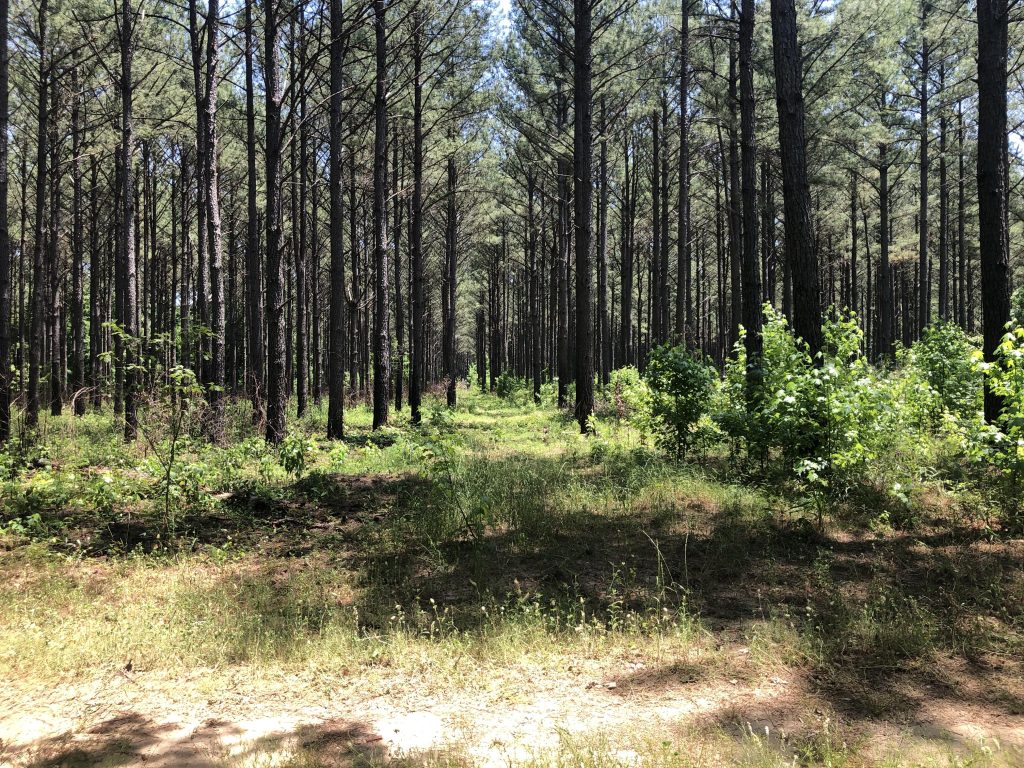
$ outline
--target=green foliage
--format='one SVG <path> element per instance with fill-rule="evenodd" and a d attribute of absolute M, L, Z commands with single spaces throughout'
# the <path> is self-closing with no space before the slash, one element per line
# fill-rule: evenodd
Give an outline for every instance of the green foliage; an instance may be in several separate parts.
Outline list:
<path fill-rule="evenodd" d="M 863 353 L 863 334 L 853 314 L 840 315 L 827 321 L 823 327 L 824 347 L 817 362 L 794 337 L 783 317 L 767 307 L 764 332 L 763 389 L 756 410 L 751 413 L 746 390 L 746 357 L 742 343 L 738 344 L 735 356 L 727 365 L 718 422 L 733 439 L 745 440 L 751 453 L 767 462 L 778 461 L 795 474 L 818 505 L 819 518 L 824 510 L 821 505 L 838 498 L 858 484 L 882 482 L 887 492 L 901 482 L 906 483 L 921 471 L 920 452 L 925 444 L 936 395 L 917 369 L 911 366 L 895 372 L 882 371 L 870 365 Z M 893 477 L 881 469 L 891 467 Z"/>
<path fill-rule="evenodd" d="M 643 421 L 642 417 L 650 412 L 651 404 L 651 392 L 650 388 L 635 366 L 626 366 L 611 372 L 608 386 L 604 388 L 603 396 L 616 420 L 623 421 L 635 418 L 639 421 Z"/>
<path fill-rule="evenodd" d="M 914 344 L 904 360 L 904 365 L 917 369 L 936 395 L 933 416 L 937 421 L 945 412 L 962 421 L 977 419 L 983 404 L 983 380 L 974 362 L 974 356 L 978 349 L 976 342 L 969 338 L 959 326 L 946 322 L 940 322 L 926 329 L 921 340 Z"/>
<path fill-rule="evenodd" d="M 649 416 L 658 445 L 671 454 L 680 457 L 685 456 L 697 437 L 696 428 L 701 419 L 708 411 L 715 389 L 716 373 L 702 358 L 681 347 L 660 346 L 652 350 L 643 378 L 649 388 Z"/>
<path fill-rule="evenodd" d="M 988 387 L 1003 400 L 1002 412 L 994 424 L 980 425 L 974 430 L 965 432 L 963 444 L 966 453 L 973 460 L 991 465 L 997 470 L 1003 483 L 999 500 L 1000 506 L 1020 524 L 1021 486 L 1024 475 L 1024 326 L 1011 325 L 996 352 L 996 362 L 987 364 L 976 354 L 976 365 L 986 378 Z"/>
<path fill-rule="evenodd" d="M 510 399 L 526 387 L 525 381 L 514 376 L 507 371 L 503 371 L 496 380 L 495 385 L 495 391 L 498 397 L 504 399 Z"/>
<path fill-rule="evenodd" d="M 282 441 L 278 448 L 278 457 L 282 468 L 297 479 L 301 478 L 318 447 L 316 441 L 308 436 L 293 432 L 288 434 Z"/>

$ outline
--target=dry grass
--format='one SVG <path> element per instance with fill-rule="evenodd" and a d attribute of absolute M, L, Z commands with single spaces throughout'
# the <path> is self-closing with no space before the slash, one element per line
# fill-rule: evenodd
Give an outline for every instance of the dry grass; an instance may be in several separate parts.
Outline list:
<path fill-rule="evenodd" d="M 711 468 L 672 466 L 641 444 L 635 430 L 608 424 L 598 441 L 579 437 L 572 423 L 546 408 L 510 407 L 487 397 L 467 396 L 452 425 L 443 419 L 423 437 L 401 424 L 382 440 L 372 439 L 359 409 L 346 447 L 321 446 L 300 481 L 286 475 L 259 446 L 213 449 L 188 445 L 184 461 L 196 465 L 203 498 L 185 504 L 170 531 L 146 493 L 145 458 L 112 442 L 101 420 L 47 426 L 56 468 L 25 473 L 5 487 L 23 522 L 27 499 L 34 499 L 41 519 L 0 536 L 0 678 L 9 682 L 0 709 L 0 765 L 294 765 L 408 765 L 622 766 L 813 765 L 844 766 L 1006 766 L 1024 763 L 1024 678 L 1020 663 L 1024 622 L 1024 545 L 990 541 L 942 516 L 956 506 L 932 497 L 914 533 L 862 529 L 850 521 L 816 532 L 786 498 L 730 480 Z M 126 505 L 91 496 L 102 473 L 140 491 Z"/>

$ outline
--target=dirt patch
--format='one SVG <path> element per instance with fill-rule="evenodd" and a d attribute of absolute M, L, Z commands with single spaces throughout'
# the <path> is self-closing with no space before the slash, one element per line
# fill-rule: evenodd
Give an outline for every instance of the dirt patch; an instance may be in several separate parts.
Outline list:
<path fill-rule="evenodd" d="M 378 669 L 338 676 L 307 672 L 202 669 L 186 675 L 119 672 L 88 681 L 66 683 L 46 689 L 10 686 L 0 698 L 0 765 L 27 768 L 50 766 L 209 766 L 231 764 L 252 756 L 308 754 L 330 765 L 357 765 L 379 759 L 457 750 L 474 765 L 505 766 L 557 746 L 565 737 L 617 734 L 623 748 L 650 734 L 724 733 L 739 738 L 750 732 L 778 734 L 780 751 L 831 730 L 850 743 L 868 745 L 882 754 L 911 740 L 930 749 L 968 749 L 984 739 L 997 739 L 1007 749 L 1024 749 L 1024 718 L 997 705 L 917 686 L 903 692 L 918 699 L 912 713 L 860 718 L 837 710 L 803 669 L 788 669 L 777 674 L 759 674 L 740 645 L 724 649 L 732 660 L 723 677 L 707 675 L 698 660 L 566 660 L 564 671 L 518 666 L 484 669 L 474 684 L 455 689 L 430 676 Z"/>

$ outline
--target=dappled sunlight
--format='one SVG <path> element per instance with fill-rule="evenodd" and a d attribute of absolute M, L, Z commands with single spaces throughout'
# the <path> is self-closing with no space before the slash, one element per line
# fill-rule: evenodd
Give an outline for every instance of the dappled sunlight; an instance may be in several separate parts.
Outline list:
<path fill-rule="evenodd" d="M 267 467 L 266 453 L 241 454 L 228 475 L 210 475 L 212 504 L 182 511 L 170 532 L 161 517 L 134 510 L 48 512 L 39 529 L 9 536 L 0 566 L 8 588 L 0 599 L 0 668 L 19 684 L 0 736 L 15 765 L 173 764 L 186 748 L 194 765 L 377 765 L 440 766 L 475 765 L 778 765 L 839 755 L 850 764 L 943 764 L 952 753 L 976 755 L 980 765 L 1013 765 L 1012 750 L 1024 744 L 1024 694 L 1018 649 L 1024 583 L 1019 542 L 997 542 L 936 523 L 909 532 L 848 529 L 836 520 L 821 530 L 764 488 L 730 482 L 711 466 L 673 464 L 610 425 L 598 438 L 580 438 L 553 412 L 472 395 L 450 419 L 418 433 L 403 426 L 379 440 L 355 429 L 344 444 L 316 446 L 298 478 Z M 96 711 L 134 713 L 138 727 L 104 721 Z"/>

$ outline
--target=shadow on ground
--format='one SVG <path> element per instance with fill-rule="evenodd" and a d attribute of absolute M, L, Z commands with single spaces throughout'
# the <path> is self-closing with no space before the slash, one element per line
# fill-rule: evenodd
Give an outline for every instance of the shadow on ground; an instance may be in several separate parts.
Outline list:
<path fill-rule="evenodd" d="M 313 764 L 355 768 L 380 764 L 388 753 L 381 738 L 368 723 L 335 719 L 316 724 L 285 727 L 266 722 L 234 723 L 211 719 L 197 725 L 160 724 L 138 713 L 127 713 L 103 721 L 83 732 L 70 732 L 19 745 L 0 745 L 0 759 L 19 768 L 97 768 L 101 766 L 145 766 L 149 768 L 211 768 L 245 763 L 254 757 L 281 766 Z M 316 763 L 305 762 L 306 756 L 315 756 Z"/>
<path fill-rule="evenodd" d="M 180 521 L 180 535 L 200 546 L 232 543 L 272 566 L 250 575 L 252 590 L 235 590 L 239 600 L 258 592 L 261 579 L 279 601 L 287 601 L 290 581 L 303 575 L 303 563 L 326 561 L 357 578 L 355 599 L 362 630 L 385 633 L 396 605 L 434 605 L 445 613 L 446 626 L 467 633 L 482 631 L 495 616 L 480 607 L 536 605 L 561 614 L 568 626 L 582 604 L 590 621 L 611 629 L 626 616 L 658 620 L 667 613 L 697 616 L 714 645 L 747 644 L 760 627 L 783 627 L 795 638 L 797 658 L 776 660 L 801 667 L 810 691 L 843 717 L 912 722 L 930 707 L 985 707 L 1000 718 L 1024 715 L 1024 681 L 1019 654 L 1024 617 L 1024 542 L 992 543 L 971 532 L 928 528 L 879 536 L 864 533 L 820 532 L 803 520 L 782 516 L 765 505 L 738 504 L 676 490 L 653 499 L 643 468 L 627 455 L 608 461 L 520 456 L 468 460 L 465 485 L 413 475 L 357 477 L 312 474 L 279 497 L 240 492 L 224 499 L 219 512 Z M 112 524 L 85 548 L 99 553 L 152 541 L 157 533 L 132 520 L 130 532 Z M 674 664 L 669 669 L 644 671 L 628 681 L 631 690 L 687 684 L 704 673 Z M 310 616 L 325 616 L 339 604 L 331 583 L 325 583 L 303 610 Z M 275 602 L 254 603 L 244 611 L 274 611 Z"/>

